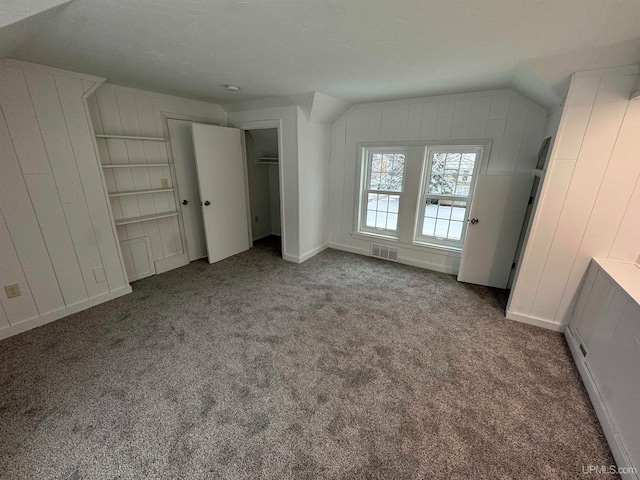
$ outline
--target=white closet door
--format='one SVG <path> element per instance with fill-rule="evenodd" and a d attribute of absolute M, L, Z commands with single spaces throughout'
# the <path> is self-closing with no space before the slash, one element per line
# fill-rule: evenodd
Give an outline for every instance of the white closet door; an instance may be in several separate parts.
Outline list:
<path fill-rule="evenodd" d="M 458 277 L 458 281 L 500 288 L 506 288 L 530 194 L 533 179 L 533 175 L 480 175 L 477 180 L 466 234 Z"/>
<path fill-rule="evenodd" d="M 200 204 L 200 198 L 194 152 L 191 121 L 168 119 L 169 134 L 180 201 L 180 207 L 185 228 L 185 232 L 189 261 L 193 261 L 207 256 L 207 252 L 204 226 Z"/>
<path fill-rule="evenodd" d="M 193 139 L 200 195 L 203 204 L 202 208 L 209 264 L 213 263 L 251 248 L 250 243 L 247 213 L 245 178 L 242 151 L 241 133 L 239 129 L 199 124 L 192 124 Z"/>

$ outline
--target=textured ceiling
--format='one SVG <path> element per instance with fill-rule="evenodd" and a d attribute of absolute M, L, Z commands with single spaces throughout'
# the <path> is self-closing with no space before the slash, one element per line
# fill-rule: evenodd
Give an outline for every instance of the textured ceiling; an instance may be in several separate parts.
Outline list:
<path fill-rule="evenodd" d="M 353 102 L 371 101 L 495 88 L 511 87 L 548 108 L 558 101 L 571 71 L 640 62 L 640 1 L 636 0 L 332 0 L 74 0 L 29 34 L 21 44 L 4 53 L 21 59 L 106 77 L 113 83 L 222 103 L 317 91 Z M 240 84 L 242 91 L 234 95 L 225 91 L 222 84 Z"/>

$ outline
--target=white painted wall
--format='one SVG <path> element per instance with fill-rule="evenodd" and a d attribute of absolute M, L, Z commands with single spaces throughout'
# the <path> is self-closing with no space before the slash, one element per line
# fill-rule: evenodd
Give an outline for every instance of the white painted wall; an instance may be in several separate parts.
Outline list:
<path fill-rule="evenodd" d="M 127 281 L 114 227 L 111 220 L 94 139 L 84 98 L 105 80 L 103 79 L 12 60 L 1 60 L 0 68 L 0 285 L 18 284 L 22 292 L 20 297 L 9 299 L 0 289 L 0 339 L 48 322 L 131 291 Z"/>
<path fill-rule="evenodd" d="M 353 236 L 357 196 L 357 145 L 364 142 L 381 142 L 472 140 L 491 139 L 493 143 L 487 168 L 488 174 L 530 172 L 534 167 L 546 120 L 547 111 L 509 90 L 501 90 L 355 105 L 332 126 L 331 197 L 330 247 L 368 255 L 371 241 Z M 400 262 L 454 274 L 459 271 L 460 253 L 415 246 L 408 243 L 375 240 L 379 243 L 393 244 L 399 247 Z M 400 237 L 411 238 L 411 232 L 402 231 Z M 413 229 L 413 224 L 405 224 L 405 229 Z"/>
<path fill-rule="evenodd" d="M 509 318 L 559 329 L 568 322 L 578 288 L 592 256 L 635 262 L 640 252 L 640 163 L 637 158 L 640 147 L 640 101 L 629 101 L 629 97 L 637 82 L 640 67 L 634 66 L 577 73 L 573 75 L 542 190 L 540 201 L 507 312 Z"/>
<path fill-rule="evenodd" d="M 298 108 L 298 147 L 299 197 L 300 253 L 301 261 L 308 259 L 328 247 L 329 233 L 329 192 L 331 127 L 327 124 L 309 122 L 302 111 Z"/>
<path fill-rule="evenodd" d="M 226 126 L 226 113 L 217 105 L 107 84 L 103 84 L 87 99 L 95 132 L 101 134 L 159 137 L 168 137 L 167 127 L 163 116 L 178 118 L 189 117 Z M 131 224 L 117 227 L 118 239 L 122 241 L 145 237 L 150 239 L 152 254 L 158 273 L 186 264 L 188 260 L 180 218 L 173 217 Z M 109 139 L 97 139 L 101 162 L 107 164 L 150 163 L 169 163 L 168 143 L 148 141 Z M 177 200 L 173 192 L 163 192 L 150 195 L 139 195 L 110 198 L 114 219 L 126 218 L 177 210 Z M 153 167 L 130 169 L 104 169 L 108 191 L 113 192 L 151 188 L 161 188 L 161 180 L 165 178 L 172 182 L 170 168 Z"/>

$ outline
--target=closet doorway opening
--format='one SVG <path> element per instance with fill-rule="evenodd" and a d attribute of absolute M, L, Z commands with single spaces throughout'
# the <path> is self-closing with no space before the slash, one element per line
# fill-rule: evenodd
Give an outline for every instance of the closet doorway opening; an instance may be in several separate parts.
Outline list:
<path fill-rule="evenodd" d="M 282 256 L 282 232 L 279 141 L 278 128 L 272 128 L 244 129 L 247 174 L 251 239 L 253 246 L 258 246 L 271 250 L 280 257 Z"/>

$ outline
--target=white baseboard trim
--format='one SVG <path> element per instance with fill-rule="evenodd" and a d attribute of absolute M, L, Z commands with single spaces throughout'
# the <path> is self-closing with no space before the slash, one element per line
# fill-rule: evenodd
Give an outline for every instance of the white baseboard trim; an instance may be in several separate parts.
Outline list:
<path fill-rule="evenodd" d="M 558 332 L 563 332 L 565 329 L 565 325 L 560 324 L 546 320 L 517 313 L 507 310 L 506 315 L 507 319 L 523 323 L 528 324 L 547 329 Z"/>
<path fill-rule="evenodd" d="M 6 338 L 13 336 L 73 314 L 127 294 L 131 293 L 132 289 L 130 285 L 126 285 L 126 287 L 87 300 L 62 309 L 56 310 L 37 317 L 33 317 L 22 321 L 13 325 L 0 329 L 0 340 Z"/>
<path fill-rule="evenodd" d="M 404 257 L 399 257 L 397 262 L 404 264 L 412 266 L 426 269 L 439 272 L 453 275 L 457 275 L 458 269 L 454 267 L 450 267 L 445 265 L 433 264 L 418 260 Z"/>
<path fill-rule="evenodd" d="M 300 263 L 300 257 L 284 253 L 283 252 L 282 257 L 283 259 L 287 261 L 299 264 Z"/>
<path fill-rule="evenodd" d="M 370 251 L 366 249 L 363 249 L 343 244 L 329 242 L 328 247 L 331 248 L 352 253 L 368 256 L 370 256 Z"/>
<path fill-rule="evenodd" d="M 583 383 L 588 394 L 618 467 L 628 469 L 633 466 L 618 434 L 610 414 L 593 378 L 590 373 L 584 356 L 579 348 L 578 340 L 574 336 L 569 327 L 564 330 L 564 335 Z M 631 473 L 621 473 L 621 477 L 625 480 L 637 480 L 640 478 L 637 474 Z"/>
<path fill-rule="evenodd" d="M 324 244 L 319 246 L 315 248 L 300 256 L 300 260 L 299 263 L 302 263 L 307 260 L 320 253 L 329 247 L 329 246 L 328 242 Z"/>
<path fill-rule="evenodd" d="M 456 275 L 458 270 L 454 267 L 450 267 L 443 265 L 427 263 L 427 262 L 411 259 L 404 257 L 398 257 L 398 263 L 417 267 L 444 273 Z M 328 247 L 343 251 L 368 256 L 372 256 L 369 250 L 336 243 L 329 243 Z"/>

